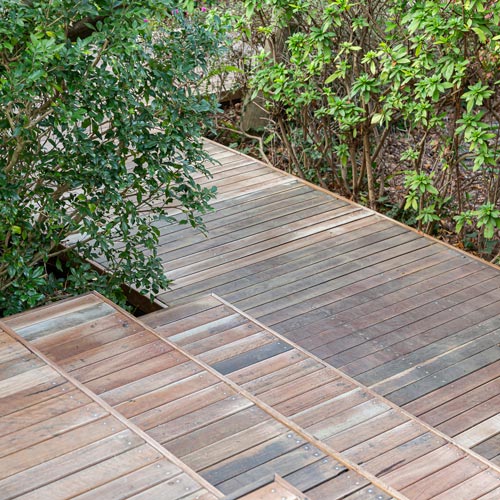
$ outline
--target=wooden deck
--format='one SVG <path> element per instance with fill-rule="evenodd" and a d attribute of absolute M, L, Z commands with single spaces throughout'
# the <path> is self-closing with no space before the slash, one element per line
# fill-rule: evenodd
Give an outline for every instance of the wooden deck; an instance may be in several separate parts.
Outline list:
<path fill-rule="evenodd" d="M 329 363 L 445 433 L 463 442 L 487 458 L 500 463 L 500 270 L 370 211 L 346 201 L 220 145 L 207 141 L 206 148 L 219 164 L 210 168 L 214 176 L 212 183 L 218 185 L 219 195 L 214 212 L 206 217 L 208 237 L 184 226 L 160 225 L 159 254 L 164 261 L 166 275 L 175 280 L 172 290 L 158 294 L 157 301 L 169 307 L 190 302 L 213 292 Z"/>
<path fill-rule="evenodd" d="M 32 357 L 52 363 L 64 378 L 85 389 L 96 403 L 110 414 L 118 416 L 123 425 L 115 428 L 115 422 L 108 422 L 106 429 L 119 432 L 124 424 L 154 445 L 157 459 L 161 458 L 156 450 L 164 450 L 163 455 L 176 458 L 186 472 L 165 482 L 180 492 L 179 497 L 152 484 L 150 490 L 141 492 L 139 498 L 198 498 L 204 485 L 216 497 L 239 498 L 251 492 L 258 498 L 260 488 L 264 498 L 282 498 L 270 495 L 267 487 L 277 473 L 312 500 L 351 498 L 404 499 L 385 482 L 335 451 L 302 428 L 205 363 L 163 338 L 114 306 L 94 294 L 8 319 L 6 329 L 10 326 L 24 339 Z M 30 413 L 36 413 L 47 436 L 59 433 L 59 428 L 46 425 L 51 409 L 30 407 Z M 109 480 L 94 498 L 124 498 Z M 45 446 L 43 442 L 38 449 L 24 451 L 47 468 Z M 21 464 L 31 477 L 39 477 L 29 461 L 15 461 L 8 452 L 5 459 L 7 464 Z M 6 475 L 15 493 L 20 478 L 16 476 L 17 470 L 7 468 Z M 132 466 L 139 470 L 134 476 L 138 486 L 144 488 L 149 476 L 142 478 L 141 464 Z M 25 440 L 20 448 L 29 446 L 33 427 L 28 426 L 22 430 Z M 44 498 L 45 488 L 36 483 L 32 498 Z M 64 499 L 68 493 L 57 485 L 49 487 Z M 100 439 L 88 430 L 82 430 L 90 440 Z M 113 474 L 124 475 L 128 472 L 113 468 Z M 73 485 L 72 475 L 60 480 Z M 82 450 L 74 452 L 77 464 Z M 153 476 L 157 482 L 164 476 L 158 473 Z M 11 391 L 14 379 L 6 382 Z M 121 484 L 127 484 L 128 478 L 120 478 Z M 64 461 L 72 462 L 72 457 L 64 456 Z M 97 411 L 94 418 L 104 418 Z M 11 404 L 8 400 L 4 405 L 10 409 Z"/>
<path fill-rule="evenodd" d="M 4 441 L 1 491 L 11 491 L 9 498 L 130 498 L 129 484 L 136 488 L 137 498 L 239 498 L 275 500 L 283 498 L 321 500 L 350 499 L 492 499 L 500 496 L 500 471 L 494 464 L 380 396 L 283 337 L 251 319 L 217 297 L 210 296 L 144 317 L 148 324 L 134 318 L 94 293 L 10 318 L 2 325 L 4 345 L 0 352 L 2 380 L 0 406 L 8 417 L 0 421 L 1 434 L 10 436 Z M 160 467 L 172 472 L 167 478 Z"/>

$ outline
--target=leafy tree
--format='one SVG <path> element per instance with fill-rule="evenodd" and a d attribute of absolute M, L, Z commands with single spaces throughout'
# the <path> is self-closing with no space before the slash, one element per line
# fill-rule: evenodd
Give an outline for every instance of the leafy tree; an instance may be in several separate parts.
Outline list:
<path fill-rule="evenodd" d="M 182 222 L 197 225 L 214 192 L 199 185 L 197 172 L 207 173 L 203 165 L 206 160 L 200 138 L 217 104 L 209 98 L 196 93 L 195 86 L 206 74 L 208 59 L 218 52 L 222 33 L 213 17 L 210 28 L 200 19 L 184 16 L 171 0 L 143 0 L 135 3 L 112 0 L 3 0 L 0 5 L 0 256 L 0 312 L 10 314 L 65 294 L 97 289 L 117 300 L 123 299 L 120 286 L 124 281 L 141 291 L 154 293 L 169 284 L 155 250 L 159 225 L 173 221 L 172 214 L 181 213 Z M 104 258 L 111 273 L 102 275 L 84 262 Z M 66 276 L 60 274 L 64 266 L 68 272 Z"/>

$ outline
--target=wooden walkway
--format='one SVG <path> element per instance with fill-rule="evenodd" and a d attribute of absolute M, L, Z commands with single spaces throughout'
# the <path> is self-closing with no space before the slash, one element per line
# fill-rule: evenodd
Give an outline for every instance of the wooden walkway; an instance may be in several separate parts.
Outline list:
<path fill-rule="evenodd" d="M 214 212 L 206 216 L 208 238 L 185 226 L 158 224 L 161 234 L 158 248 L 167 276 L 175 280 L 172 290 L 160 293 L 156 299 L 166 307 L 188 303 L 210 293 L 215 293 L 360 382 L 491 460 L 500 463 L 500 274 L 499 270 L 371 211 L 348 202 L 227 148 L 208 141 L 205 147 L 219 164 L 210 168 L 214 176 L 212 181 L 200 180 L 218 185 L 219 195 Z"/>
<path fill-rule="evenodd" d="M 494 464 L 421 421 L 306 351 L 251 319 L 213 295 L 147 316 L 144 324 L 94 293 L 9 318 L 2 327 L 0 406 L 9 417 L 0 421 L 4 442 L 0 491 L 11 491 L 9 498 L 130 498 L 223 498 L 270 499 L 352 500 L 421 499 L 494 499 L 500 496 L 500 471 Z"/>

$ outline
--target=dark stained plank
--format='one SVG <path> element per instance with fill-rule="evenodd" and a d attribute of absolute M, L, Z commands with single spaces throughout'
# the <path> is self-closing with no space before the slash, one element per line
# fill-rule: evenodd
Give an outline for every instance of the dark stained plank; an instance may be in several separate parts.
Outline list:
<path fill-rule="evenodd" d="M 195 470 L 201 470 L 206 469 L 225 459 L 232 457 L 257 446 L 287 431 L 287 429 L 282 423 L 269 419 L 256 425 L 251 425 L 240 431 L 205 447 L 201 447 L 192 453 L 183 456 L 183 461 Z"/>
<path fill-rule="evenodd" d="M 219 484 L 218 487 L 221 491 L 234 491 L 240 486 L 252 481 L 254 482 L 273 474 L 278 474 L 285 477 L 293 486 L 297 486 L 289 477 L 289 475 L 325 457 L 324 453 L 312 446 L 307 444 L 287 452 L 260 465 L 255 466 L 246 472 Z"/>
<path fill-rule="evenodd" d="M 300 469 L 285 476 L 286 480 L 292 484 L 298 489 L 305 492 L 333 478 L 346 471 L 345 467 L 329 457 L 324 457 Z"/>
<path fill-rule="evenodd" d="M 500 432 L 492 437 L 484 441 L 472 448 L 472 450 L 488 459 L 492 460 L 496 458 L 500 453 Z"/>
<path fill-rule="evenodd" d="M 346 471 L 341 474 L 331 479 L 312 489 L 307 491 L 308 497 L 312 500 L 322 500 L 326 498 L 333 500 L 338 500 L 347 498 L 351 495 L 364 489 L 368 484 L 366 480 L 361 476 L 355 473 L 348 471 Z"/>
<path fill-rule="evenodd" d="M 255 447 L 234 457 L 224 460 L 213 466 L 208 468 L 201 472 L 202 476 L 213 484 L 218 485 L 232 478 L 239 476 L 248 471 L 271 460 L 281 456 L 292 450 L 300 448 L 307 443 L 299 436 L 292 432 L 286 432 Z M 227 493 L 231 490 L 227 487 L 224 492 Z"/>
<path fill-rule="evenodd" d="M 500 361 L 495 362 L 472 373 L 459 378 L 456 382 L 439 388 L 409 403 L 405 406 L 410 412 L 416 415 L 420 415 L 449 401 L 497 378 L 500 368 Z"/>
<path fill-rule="evenodd" d="M 277 341 L 248 351 L 238 355 L 213 364 L 212 367 L 224 375 L 228 374 L 254 364 L 265 359 L 271 358 L 281 353 L 291 350 L 292 346 L 283 342 Z"/>

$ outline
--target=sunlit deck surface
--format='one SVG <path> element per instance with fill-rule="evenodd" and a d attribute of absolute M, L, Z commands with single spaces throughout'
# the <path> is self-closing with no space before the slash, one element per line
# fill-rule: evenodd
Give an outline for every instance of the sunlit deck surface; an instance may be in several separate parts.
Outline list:
<path fill-rule="evenodd" d="M 496 463 L 500 463 L 500 270 L 366 209 L 342 199 L 213 142 L 207 141 L 206 149 L 219 164 L 210 167 L 214 179 L 202 183 L 218 185 L 219 193 L 214 212 L 206 216 L 208 237 L 185 226 L 159 224 L 161 235 L 158 247 L 167 275 L 175 281 L 172 290 L 158 294 L 157 300 L 167 308 L 190 302 L 210 293 L 215 293 L 314 354 L 428 423 Z"/>

